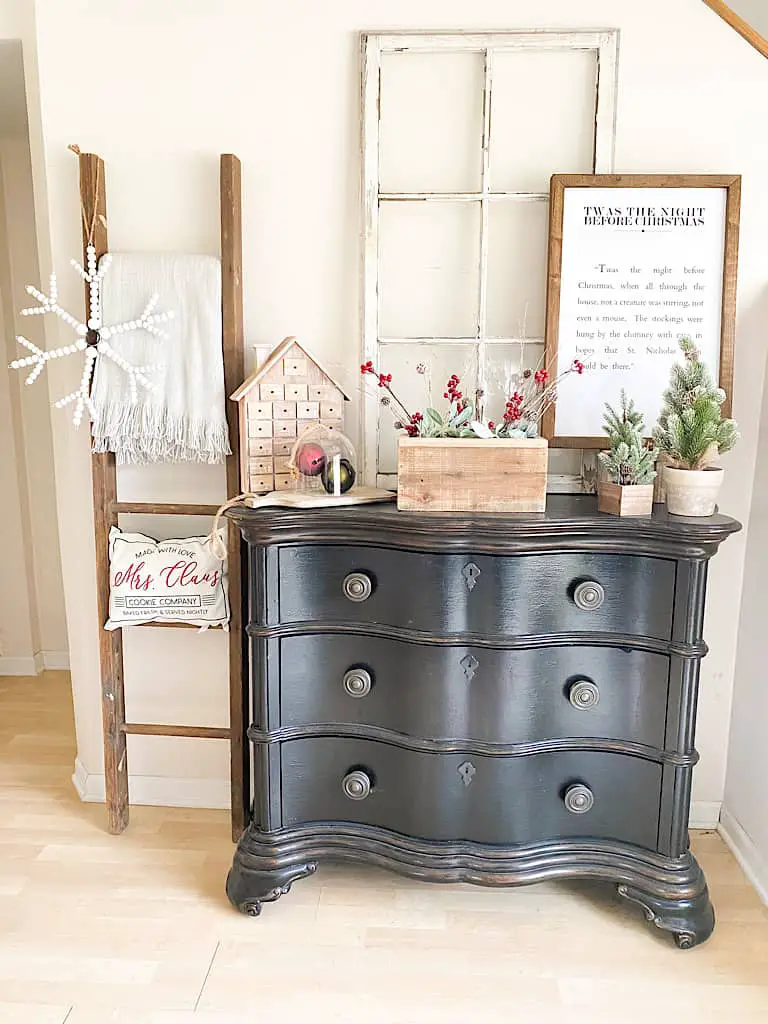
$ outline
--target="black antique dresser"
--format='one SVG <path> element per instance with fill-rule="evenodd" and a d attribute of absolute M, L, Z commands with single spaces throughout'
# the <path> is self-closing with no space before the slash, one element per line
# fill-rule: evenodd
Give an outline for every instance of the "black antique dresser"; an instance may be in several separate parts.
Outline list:
<path fill-rule="evenodd" d="M 226 890 L 237 908 L 254 915 L 326 860 L 361 860 L 431 881 L 465 881 L 488 885 L 516 885 L 550 878 L 587 877 L 610 880 L 685 949 L 709 937 L 715 921 L 703 874 L 689 850 L 688 830 L 699 664 L 706 651 L 702 633 L 708 558 L 740 524 L 722 515 L 704 519 L 672 518 L 659 506 L 652 517 L 630 519 L 598 514 L 594 497 L 550 497 L 546 513 L 538 515 L 409 514 L 385 505 L 315 511 L 232 509 L 245 541 L 244 622 L 252 723 L 248 731 L 254 784 L 252 822 L 239 842 Z"/>

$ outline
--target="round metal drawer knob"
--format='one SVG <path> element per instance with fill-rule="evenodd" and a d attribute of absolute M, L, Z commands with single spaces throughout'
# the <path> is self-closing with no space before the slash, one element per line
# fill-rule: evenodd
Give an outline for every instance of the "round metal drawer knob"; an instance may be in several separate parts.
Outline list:
<path fill-rule="evenodd" d="M 585 679 L 576 681 L 572 684 L 568 692 L 569 700 L 573 707 L 582 710 L 587 710 L 593 708 L 599 703 L 600 695 L 598 687 L 593 681 Z"/>
<path fill-rule="evenodd" d="M 355 572 L 347 575 L 344 580 L 342 589 L 345 597 L 354 602 L 362 602 L 368 599 L 371 595 L 373 588 L 371 578 L 364 573 Z"/>
<path fill-rule="evenodd" d="M 365 799 L 371 794 L 372 784 L 370 777 L 363 770 L 353 770 L 346 775 L 342 782 L 342 788 L 345 796 L 352 800 L 358 801 Z"/>
<path fill-rule="evenodd" d="M 583 784 L 574 784 L 569 787 L 565 793 L 564 798 L 565 807 L 570 812 L 574 814 L 583 814 L 589 811 L 594 805 L 594 796 L 589 787 Z"/>
<path fill-rule="evenodd" d="M 364 697 L 370 693 L 372 685 L 372 676 L 366 669 L 360 668 L 354 668 L 349 670 L 344 674 L 343 681 L 343 688 L 347 695 L 354 698 L 359 698 Z"/>
<path fill-rule="evenodd" d="M 579 609 L 587 611 L 598 609 L 604 603 L 605 593 L 603 587 L 597 581 L 582 581 L 574 588 L 573 597 L 573 601 Z"/>

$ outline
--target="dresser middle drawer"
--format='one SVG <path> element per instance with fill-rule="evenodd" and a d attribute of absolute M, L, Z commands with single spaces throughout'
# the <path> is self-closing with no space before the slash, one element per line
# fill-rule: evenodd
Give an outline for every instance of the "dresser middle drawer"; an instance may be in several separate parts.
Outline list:
<path fill-rule="evenodd" d="M 280 725 L 305 726 L 347 723 L 375 726 L 426 739 L 453 739 L 497 743 L 521 743 L 569 737 L 603 737 L 663 748 L 670 662 L 666 656 L 636 650 L 583 646 L 506 650 L 410 643 L 360 635 L 317 634 L 280 639 Z"/>
<path fill-rule="evenodd" d="M 279 548 L 277 621 L 284 623 L 315 621 L 378 624 L 433 634 L 540 635 L 586 632 L 605 632 L 670 639 L 673 616 L 675 565 L 674 561 L 643 556 L 590 553 L 548 553 L 500 557 L 410 552 L 383 548 L 330 545 L 291 545 Z"/>

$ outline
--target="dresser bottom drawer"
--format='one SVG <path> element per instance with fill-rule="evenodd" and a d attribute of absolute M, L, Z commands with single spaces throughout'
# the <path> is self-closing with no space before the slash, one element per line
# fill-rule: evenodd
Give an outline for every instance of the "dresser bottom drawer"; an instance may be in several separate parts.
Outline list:
<path fill-rule="evenodd" d="M 613 839 L 655 850 L 657 843 L 662 773 L 660 764 L 637 757 L 601 752 L 561 752 L 509 757 L 422 753 L 378 742 L 352 739 L 316 738 L 286 742 L 281 745 L 283 826 L 318 821 L 342 821 L 377 826 L 411 836 L 437 840 L 464 840 L 503 845 L 572 837 Z"/>

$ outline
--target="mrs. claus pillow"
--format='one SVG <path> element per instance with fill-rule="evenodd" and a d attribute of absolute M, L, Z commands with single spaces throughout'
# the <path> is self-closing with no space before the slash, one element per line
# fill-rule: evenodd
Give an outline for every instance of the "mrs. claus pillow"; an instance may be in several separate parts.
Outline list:
<path fill-rule="evenodd" d="M 182 621 L 203 627 L 227 624 L 229 618 L 226 563 L 213 555 L 206 537 L 157 541 L 138 533 L 125 533 L 113 526 L 109 535 L 110 575 L 109 619 L 105 625 L 107 630 L 154 621 Z"/>

